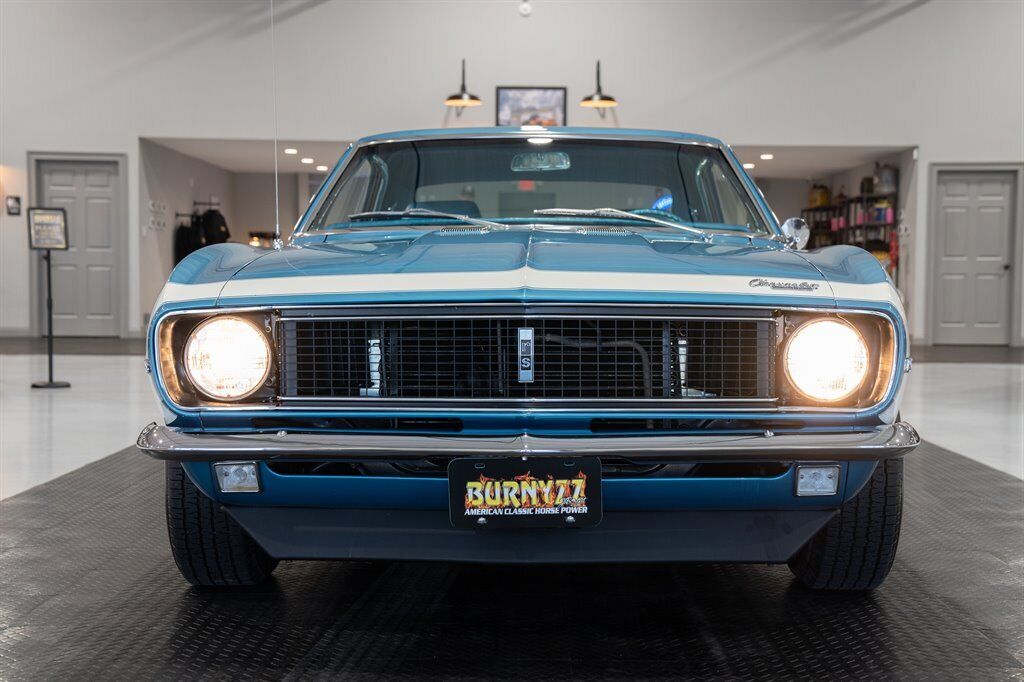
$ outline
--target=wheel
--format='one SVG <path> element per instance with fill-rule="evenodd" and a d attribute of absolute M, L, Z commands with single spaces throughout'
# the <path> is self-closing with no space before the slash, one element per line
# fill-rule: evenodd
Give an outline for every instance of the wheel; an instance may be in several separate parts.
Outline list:
<path fill-rule="evenodd" d="M 880 462 L 866 485 L 853 499 L 844 504 L 839 513 L 802 548 L 789 562 L 790 569 L 804 585 L 815 589 L 834 590 L 871 590 L 882 584 L 891 569 L 897 549 L 901 523 L 903 492 L 903 459 L 893 459 Z"/>
<path fill-rule="evenodd" d="M 174 559 L 183 577 L 192 585 L 206 587 L 253 586 L 267 579 L 278 563 L 253 541 L 237 523 L 213 501 L 201 492 L 189 478 L 179 463 L 169 461 L 166 466 L 166 515 L 170 544 Z"/>

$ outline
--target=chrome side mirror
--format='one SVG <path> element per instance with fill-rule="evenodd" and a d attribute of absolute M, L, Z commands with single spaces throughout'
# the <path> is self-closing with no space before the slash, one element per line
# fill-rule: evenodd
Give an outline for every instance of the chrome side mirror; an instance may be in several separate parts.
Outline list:
<path fill-rule="evenodd" d="M 788 246 L 799 251 L 805 248 L 810 238 L 810 229 L 806 221 L 801 218 L 788 218 L 780 227 Z"/>

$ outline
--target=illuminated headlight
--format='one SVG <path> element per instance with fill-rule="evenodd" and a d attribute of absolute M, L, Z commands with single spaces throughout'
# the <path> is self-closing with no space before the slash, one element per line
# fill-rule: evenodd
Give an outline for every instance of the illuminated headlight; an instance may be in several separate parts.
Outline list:
<path fill-rule="evenodd" d="M 209 397 L 220 400 L 240 400 L 257 391 L 266 381 L 271 367 L 271 350 L 265 335 L 255 324 L 239 317 L 215 317 L 203 322 L 192 331 L 184 350 L 185 367 L 188 378 L 195 387 Z"/>
<path fill-rule="evenodd" d="M 808 322 L 795 331 L 786 346 L 784 363 L 787 376 L 795 388 L 806 397 L 823 402 L 836 402 L 848 397 L 862 385 L 867 374 L 869 364 L 867 347 L 860 333 L 850 325 L 836 320 L 828 319 Z"/>

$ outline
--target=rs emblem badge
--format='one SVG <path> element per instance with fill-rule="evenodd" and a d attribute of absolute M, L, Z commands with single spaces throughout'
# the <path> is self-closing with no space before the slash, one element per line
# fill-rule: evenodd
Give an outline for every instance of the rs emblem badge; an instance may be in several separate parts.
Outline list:
<path fill-rule="evenodd" d="M 518 328 L 518 379 L 520 383 L 529 383 L 534 381 L 534 328 Z"/>

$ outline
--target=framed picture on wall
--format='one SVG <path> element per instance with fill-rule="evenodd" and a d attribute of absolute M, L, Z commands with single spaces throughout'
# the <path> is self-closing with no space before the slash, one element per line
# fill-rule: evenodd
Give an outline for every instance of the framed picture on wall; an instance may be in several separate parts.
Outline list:
<path fill-rule="evenodd" d="M 567 88 L 560 87 L 497 86 L 496 91 L 496 126 L 507 126 L 538 125 L 549 127 L 566 125 Z"/>
<path fill-rule="evenodd" d="M 65 208 L 42 208 L 34 207 L 28 209 L 29 247 L 33 250 L 68 250 L 67 222 Z"/>

